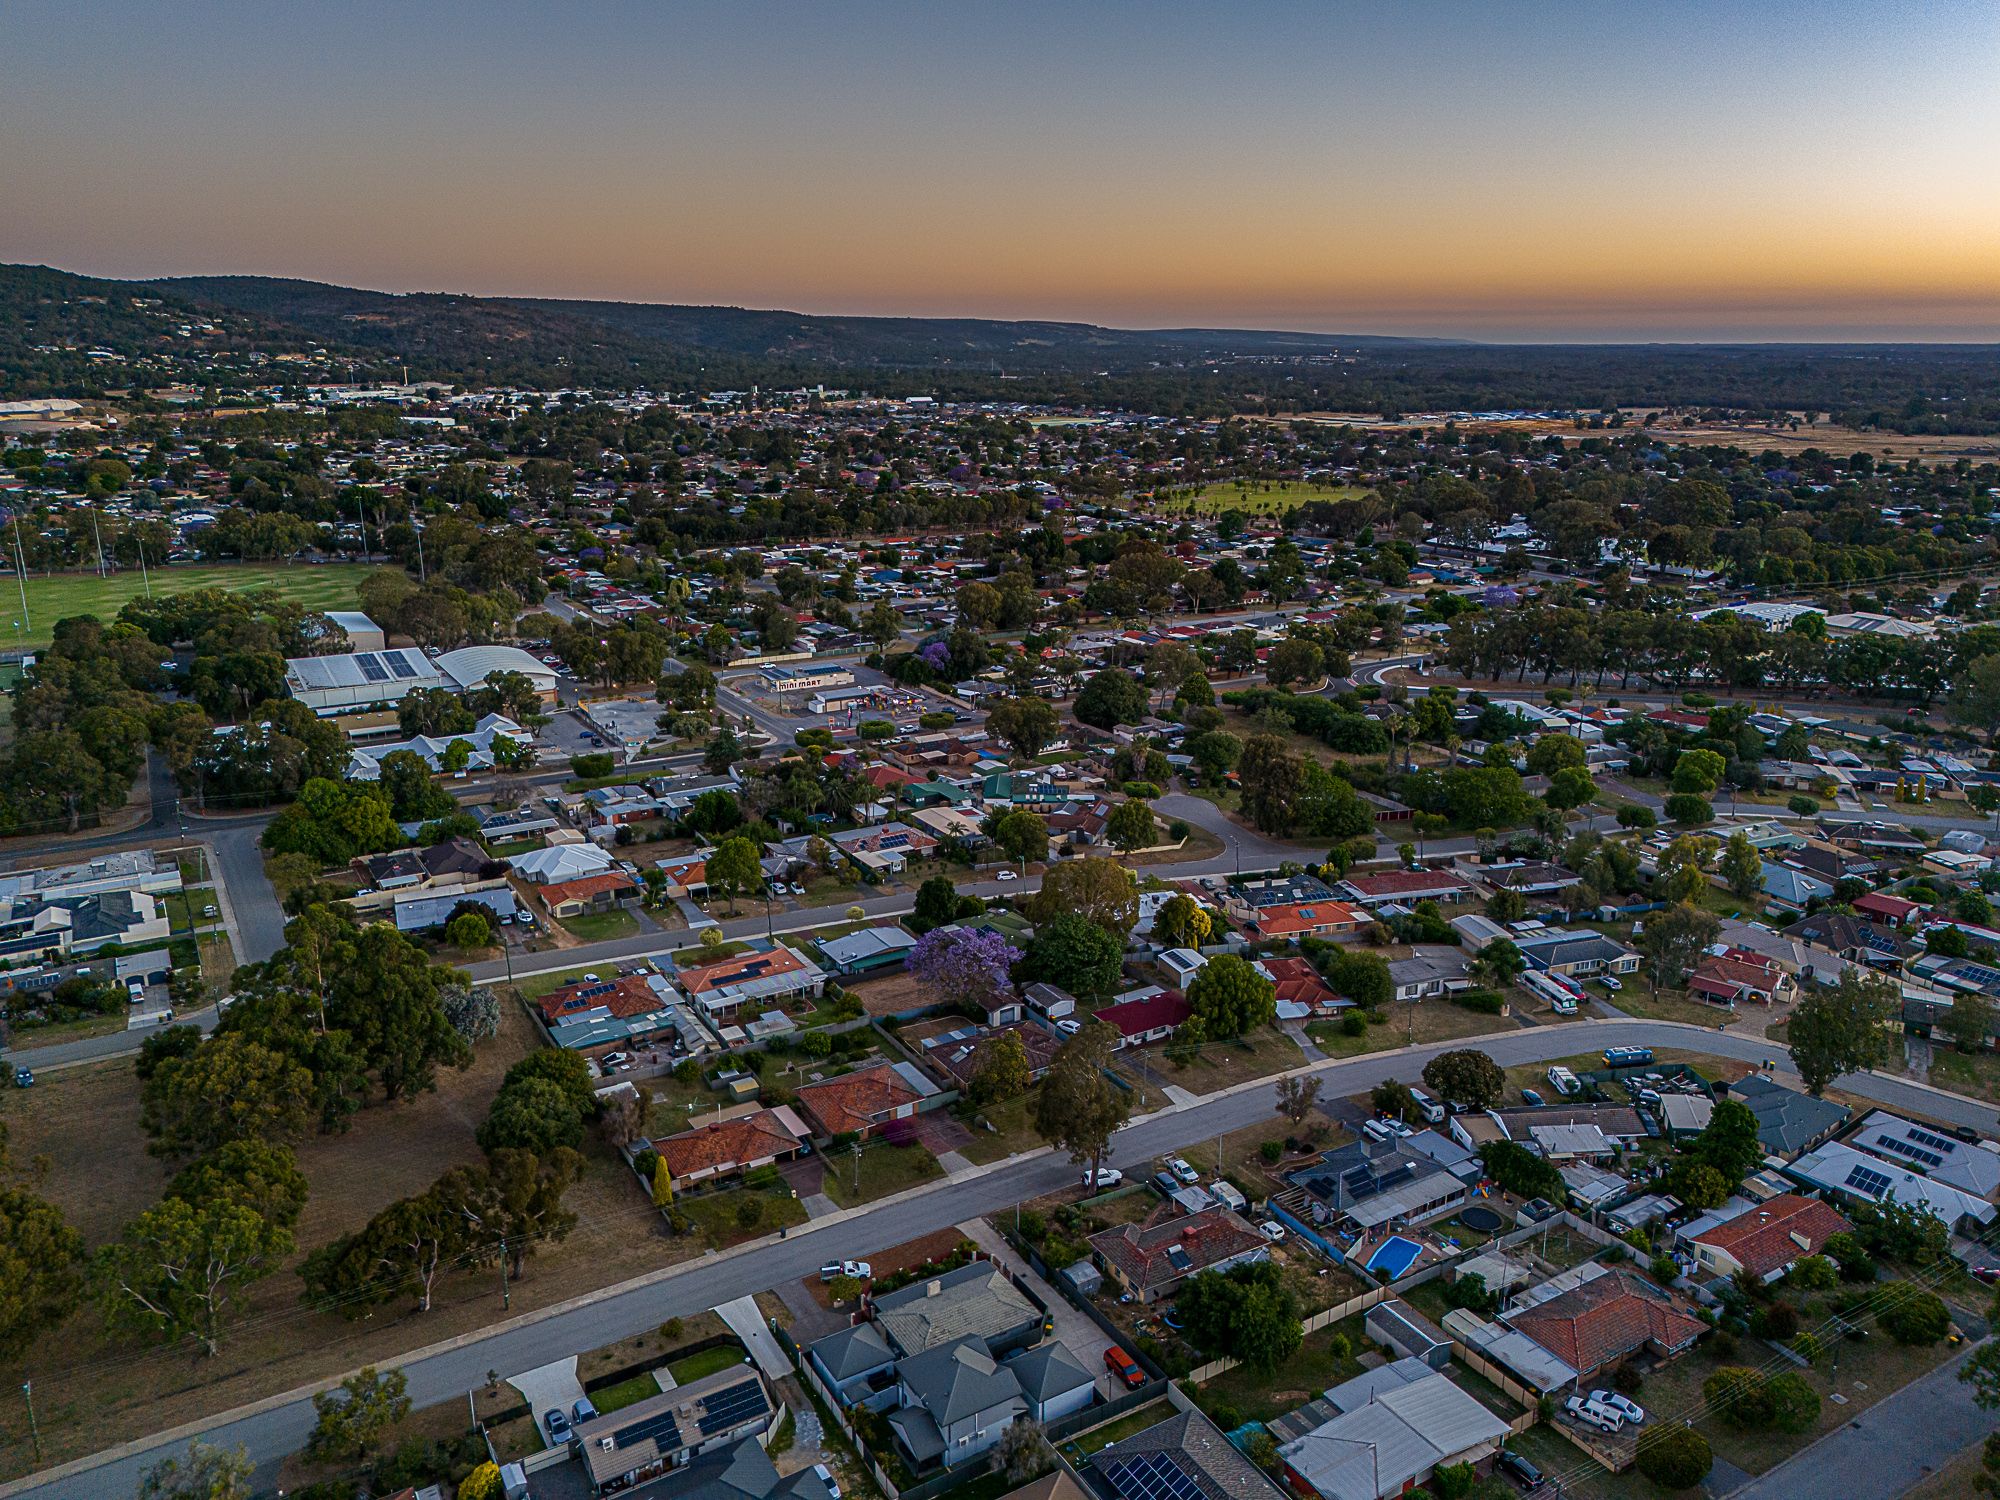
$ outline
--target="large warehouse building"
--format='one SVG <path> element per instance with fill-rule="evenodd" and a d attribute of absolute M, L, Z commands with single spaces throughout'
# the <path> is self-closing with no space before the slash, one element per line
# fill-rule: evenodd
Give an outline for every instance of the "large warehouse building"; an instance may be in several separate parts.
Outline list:
<path fill-rule="evenodd" d="M 324 716 L 345 713 L 377 705 L 391 705 L 419 688 L 458 691 L 456 683 L 415 647 L 287 660 L 286 683 L 292 697 Z"/>
<path fill-rule="evenodd" d="M 484 685 L 492 675 L 505 672 L 517 673 L 530 679 L 543 702 L 553 702 L 557 694 L 558 676 L 555 670 L 521 648 L 505 645 L 474 645 L 444 653 L 436 659 L 436 666 L 448 676 L 461 693 L 470 692 Z"/>

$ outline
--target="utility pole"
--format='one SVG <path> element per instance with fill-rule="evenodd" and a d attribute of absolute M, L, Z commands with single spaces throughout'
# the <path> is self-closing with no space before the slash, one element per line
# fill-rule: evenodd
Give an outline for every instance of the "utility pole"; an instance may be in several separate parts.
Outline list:
<path fill-rule="evenodd" d="M 853 1146 L 854 1175 L 853 1182 L 853 1189 L 857 1197 L 859 1193 L 859 1168 L 861 1157 L 861 1144 L 858 1139 Z"/>
<path fill-rule="evenodd" d="M 24 1381 L 21 1388 L 24 1394 L 31 1431 L 35 1461 L 38 1467 L 43 1463 L 43 1453 L 32 1395 L 32 1381 Z"/>
<path fill-rule="evenodd" d="M 20 536 L 19 519 L 17 514 L 14 518 L 14 537 L 17 566 L 17 581 L 19 585 L 24 627 L 32 633 L 32 624 L 25 587 L 25 563 Z"/>

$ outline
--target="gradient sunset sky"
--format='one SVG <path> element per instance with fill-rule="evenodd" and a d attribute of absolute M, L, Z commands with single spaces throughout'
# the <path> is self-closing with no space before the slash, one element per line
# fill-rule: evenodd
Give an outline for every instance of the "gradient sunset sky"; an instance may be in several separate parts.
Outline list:
<path fill-rule="evenodd" d="M 372 287 L 784 307 L 819 312 L 1069 318 L 1133 326 L 1215 325 L 1519 339 L 2000 338 L 2000 7 L 1987 3 L 1422 3 L 842 3 L 446 3 L 9 0 L 0 16 L 0 259 L 114 276 L 260 272 Z"/>

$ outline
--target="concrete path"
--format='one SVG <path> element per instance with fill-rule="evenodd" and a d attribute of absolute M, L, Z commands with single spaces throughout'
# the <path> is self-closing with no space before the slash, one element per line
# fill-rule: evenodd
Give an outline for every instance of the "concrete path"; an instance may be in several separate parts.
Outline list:
<path fill-rule="evenodd" d="M 1298 1046 L 1306 1061 L 1310 1063 L 1325 1062 L 1328 1055 L 1312 1041 L 1304 1024 L 1299 1022 L 1285 1022 L 1278 1028 Z"/>
<path fill-rule="evenodd" d="M 810 1219 L 815 1220 L 838 1214 L 840 1210 L 839 1205 L 824 1192 L 804 1196 L 800 1200 Z"/>
<path fill-rule="evenodd" d="M 937 1160 L 945 1169 L 948 1176 L 953 1175 L 970 1169 L 975 1165 L 955 1150 L 947 1150 L 937 1153 Z"/>
<path fill-rule="evenodd" d="M 1956 1377 L 1973 1350 L 1970 1346 L 1948 1362 L 1874 1405 L 1855 1419 L 1732 1494 L 1732 1500 L 1893 1500 L 1993 1431 L 1995 1418 L 1974 1405 L 1973 1388 Z"/>
<path fill-rule="evenodd" d="M 774 1383 L 794 1373 L 793 1366 L 769 1328 L 753 1297 L 746 1295 L 716 1307 L 716 1313 L 744 1344 L 764 1375 Z"/>
<path fill-rule="evenodd" d="M 585 1396 L 577 1374 L 577 1357 L 572 1355 L 507 1378 L 508 1382 L 520 1392 L 533 1411 L 537 1427 L 545 1433 L 544 1412 L 559 1408 L 567 1418 L 574 1404 Z"/>

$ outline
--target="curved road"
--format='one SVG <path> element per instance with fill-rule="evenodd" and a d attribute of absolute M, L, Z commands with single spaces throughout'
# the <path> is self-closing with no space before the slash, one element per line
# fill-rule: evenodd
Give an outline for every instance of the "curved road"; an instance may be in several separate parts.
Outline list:
<path fill-rule="evenodd" d="M 1073 1184 L 1076 1167 L 1045 1150 L 909 1190 L 894 1198 L 812 1222 L 785 1239 L 767 1238 L 596 1292 L 569 1304 L 504 1322 L 470 1338 L 378 1361 L 403 1367 L 417 1407 L 460 1397 L 493 1370 L 525 1370 L 810 1273 L 825 1260 L 902 1242 Z M 38 1500 L 133 1493 L 144 1470 L 195 1438 L 247 1448 L 267 1484 L 284 1456 L 301 1447 L 315 1420 L 309 1391 L 300 1391 L 0 1486 L 0 1500 L 29 1495 Z M 1623 1019 L 1579 1021 L 1502 1033 L 1480 1040 L 1484 1050 L 1502 1065 L 1537 1063 L 1613 1045 L 1671 1047 L 1756 1064 L 1772 1053 L 1764 1042 L 1675 1023 Z M 1272 1117 L 1272 1080 L 1266 1079 L 1132 1121 L 1114 1141 L 1115 1158 L 1132 1163 L 1190 1147 Z M 1843 1079 L 1841 1088 L 1879 1103 L 1994 1132 L 2000 1117 L 1987 1106 L 1881 1074 Z M 1430 1056 L 1466 1043 L 1461 1040 L 1313 1065 L 1296 1071 L 1325 1079 L 1329 1098 L 1353 1095 L 1391 1077 L 1414 1080 Z M 865 1231 L 849 1221 L 866 1216 Z"/>

